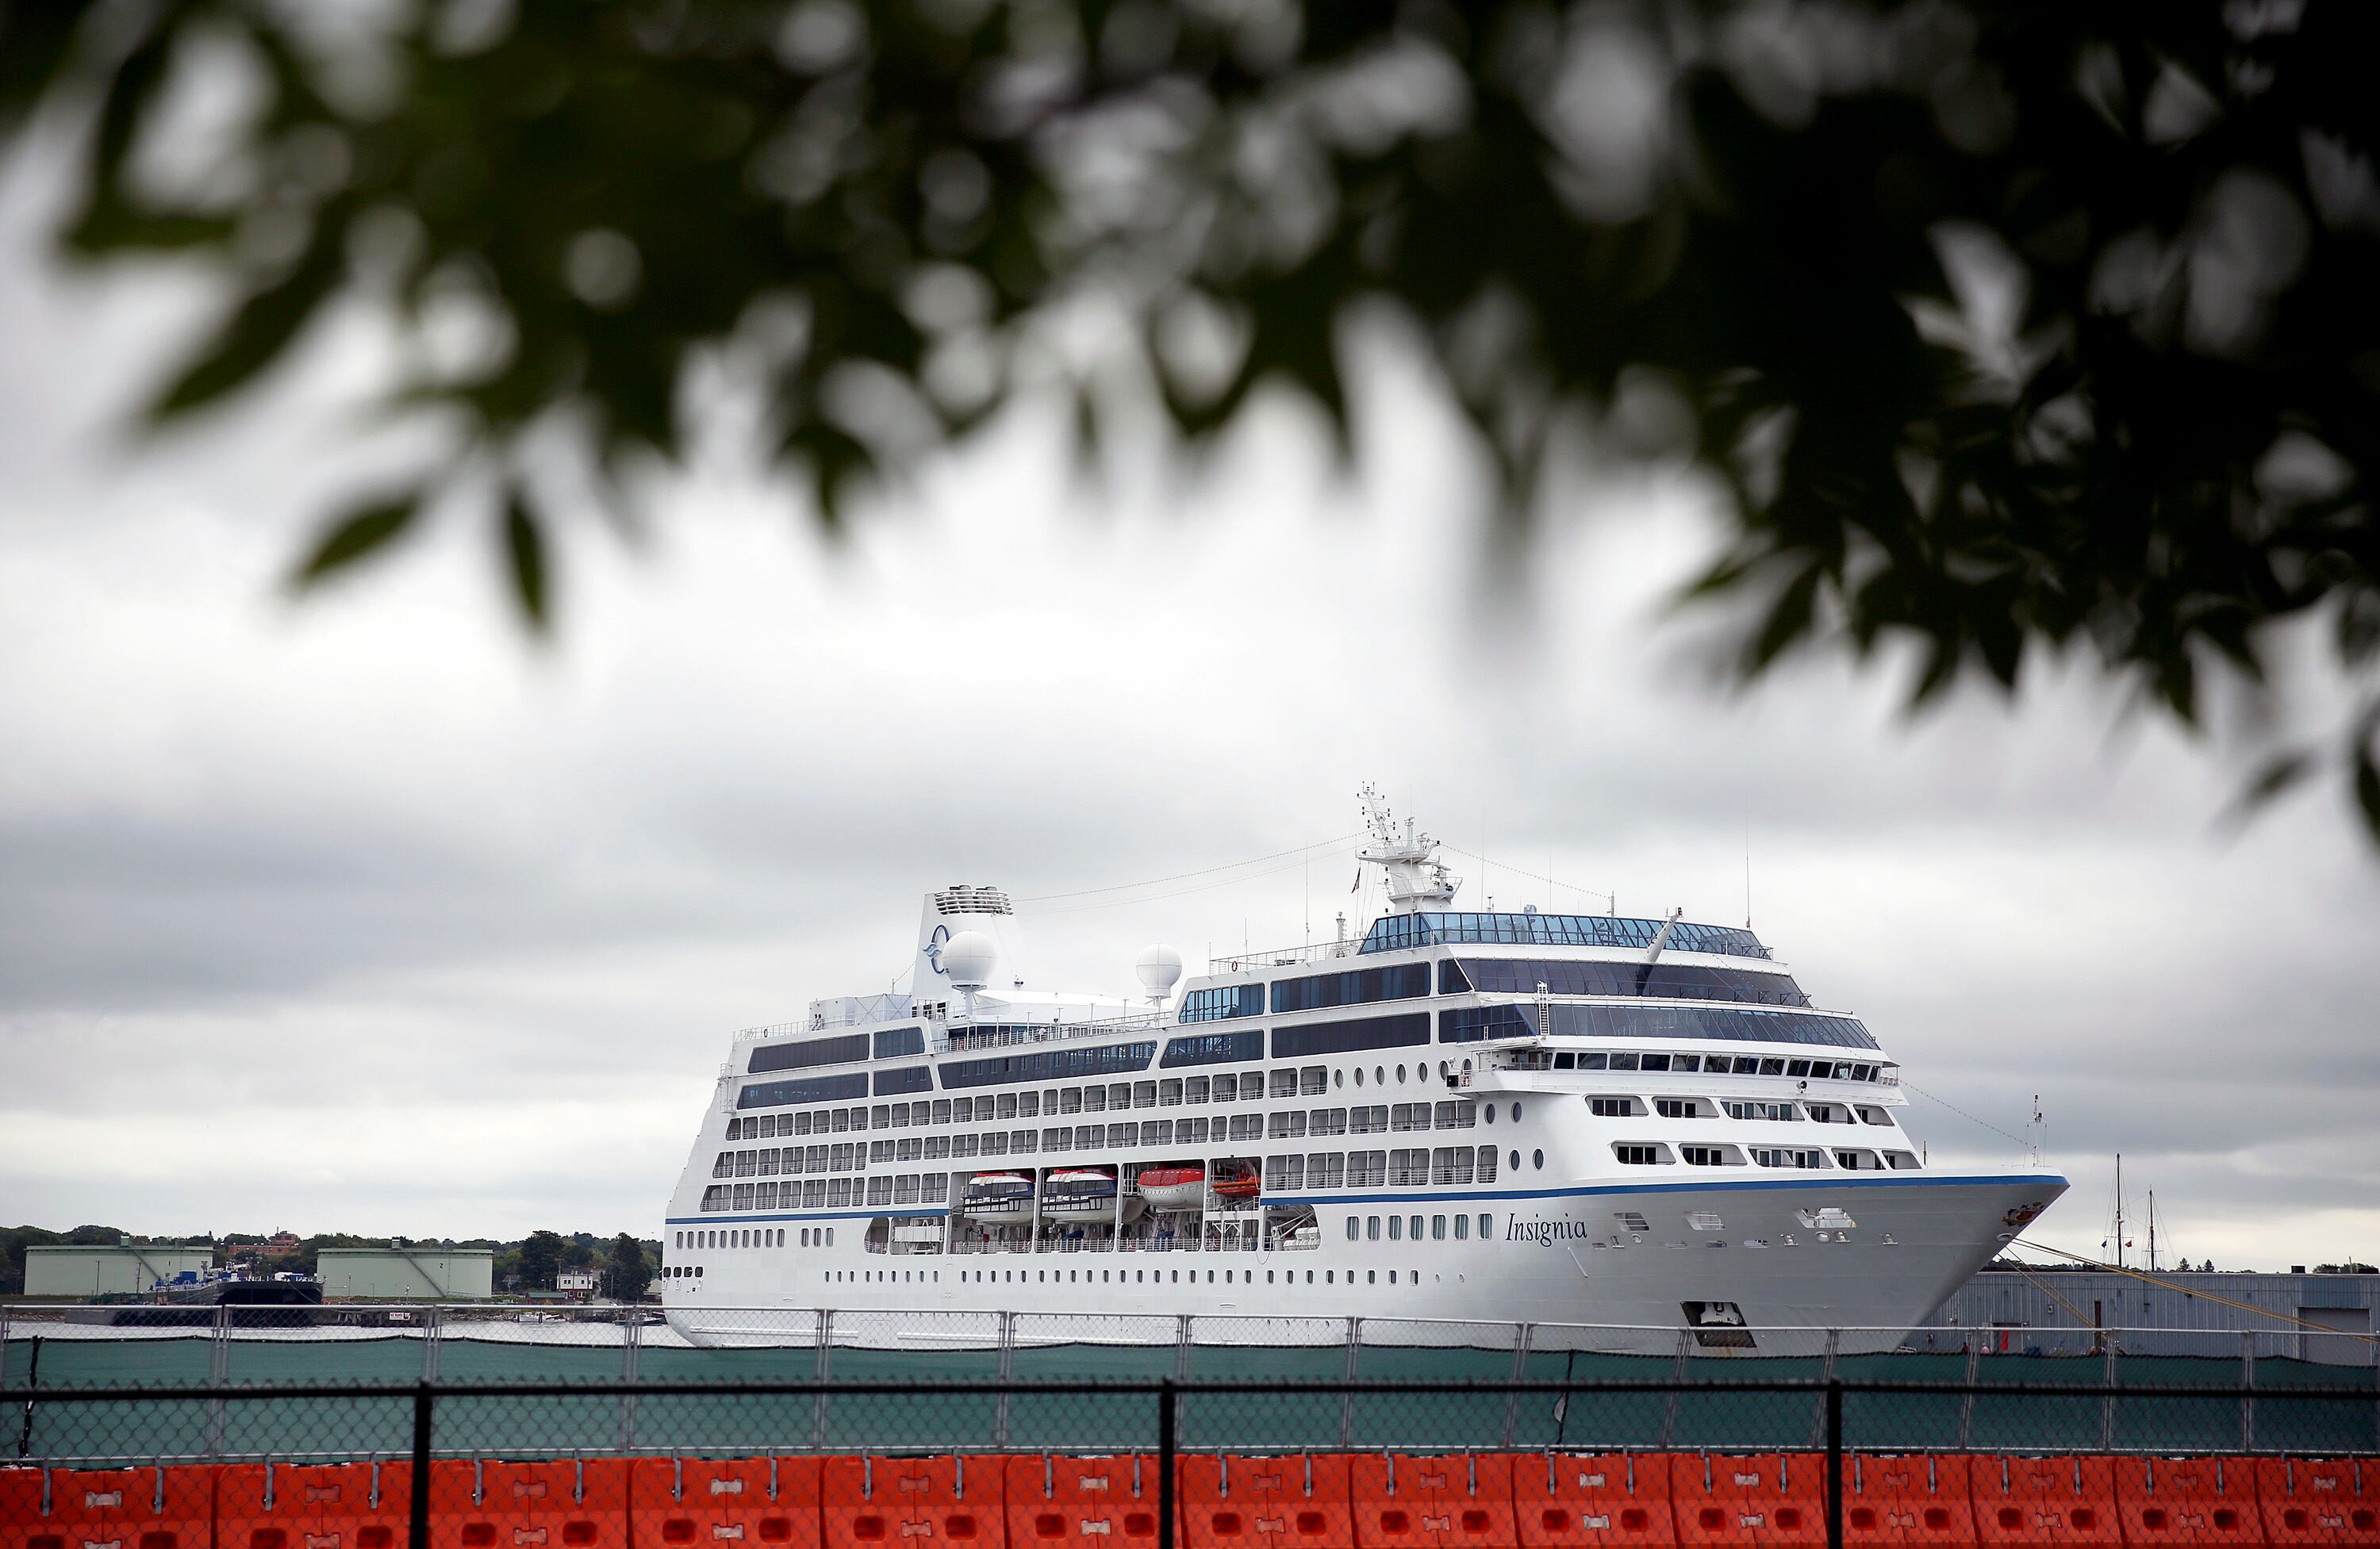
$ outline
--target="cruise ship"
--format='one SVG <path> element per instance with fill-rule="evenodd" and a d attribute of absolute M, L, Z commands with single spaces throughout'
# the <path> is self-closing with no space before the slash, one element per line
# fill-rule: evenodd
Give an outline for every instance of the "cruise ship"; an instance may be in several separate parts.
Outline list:
<path fill-rule="evenodd" d="M 1750 929 L 1663 918 L 1454 909 L 1459 882 L 1411 819 L 1401 825 L 1367 787 L 1364 859 L 1385 880 L 1385 912 L 1320 945 L 1221 956 L 1187 982 L 1171 948 L 1139 952 L 1140 998 L 1028 988 L 1014 968 L 1014 909 L 998 888 L 954 885 L 925 895 L 907 992 L 812 1000 L 805 1020 L 737 1032 L 667 1215 L 662 1293 L 670 1325 L 697 1344 L 739 1343 L 765 1327 L 876 1329 L 889 1345 L 938 1314 L 1023 1314 L 1168 1344 L 1230 1319 L 1369 1320 L 1367 1336 L 1451 1325 L 1527 1325 L 1532 1349 L 1810 1349 L 1766 1331 L 1841 1330 L 1840 1349 L 1888 1349 L 2068 1188 L 2036 1163 L 1992 1172 L 1934 1168 L 1906 1129 L 1899 1067 L 1858 1017 L 1820 1008 Z"/>

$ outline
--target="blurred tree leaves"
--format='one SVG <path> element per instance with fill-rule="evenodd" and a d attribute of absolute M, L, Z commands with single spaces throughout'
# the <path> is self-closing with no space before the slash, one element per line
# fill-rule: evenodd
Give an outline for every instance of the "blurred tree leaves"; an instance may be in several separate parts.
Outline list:
<path fill-rule="evenodd" d="M 2029 654 L 2082 645 L 2184 724 L 2201 720 L 2211 670 L 2263 680 L 2277 621 L 2313 616 L 2366 704 L 2328 748 L 2276 747 L 2250 801 L 2337 767 L 2380 837 L 2380 600 L 2369 482 L 2380 454 L 2380 209 L 2370 78 L 2380 9 L 2353 0 L 2116 0 L 2068 5 L 1767 0 L 1412 0 L 1372 6 L 1249 0 L 469 0 L 330 6 L 240 0 L 0 0 L 0 136 L 78 124 L 82 195 L 60 238 L 77 255 L 194 251 L 233 279 L 238 298 L 153 401 L 159 420 L 188 414 L 253 384 L 337 297 L 380 297 L 421 329 L 461 317 L 473 349 L 421 352 L 397 399 L 460 418 L 472 444 L 419 487 L 335 518 L 298 572 L 308 582 L 384 551 L 430 509 L 476 502 L 491 514 L 524 614 L 547 617 L 556 495 L 533 448 L 573 446 L 600 503 L 632 458 L 679 451 L 678 393 L 692 361 L 724 345 L 761 364 L 779 456 L 805 472 L 830 523 L 858 481 L 907 465 L 1056 375 L 1095 437 L 1120 359 L 1192 443 L 1223 433 L 1264 382 L 1293 384 L 1348 431 L 1338 344 L 1352 307 L 1399 307 L 1435 353 L 1446 392 L 1491 450 L 1508 511 L 1529 514 L 1568 445 L 1696 458 L 1734 497 L 1734 537 L 1700 589 L 1754 604 L 1740 662 L 1748 676 L 1810 643 L 1922 646 L 1921 702 L 1971 672 L 2013 685 Z M 209 71 L 249 83 L 211 148 L 175 105 Z M 1100 358 L 1059 345 L 1087 317 Z"/>

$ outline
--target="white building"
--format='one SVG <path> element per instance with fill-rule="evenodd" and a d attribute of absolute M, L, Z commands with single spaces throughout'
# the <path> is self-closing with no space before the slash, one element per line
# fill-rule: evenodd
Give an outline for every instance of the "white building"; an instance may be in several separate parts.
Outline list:
<path fill-rule="evenodd" d="M 554 1288 L 563 1293 L 593 1294 L 600 1289 L 600 1274 L 592 1269 L 566 1269 L 558 1272 Z"/>
<path fill-rule="evenodd" d="M 317 1274 L 325 1298 L 365 1301 L 467 1301 L 492 1297 L 493 1251 L 417 1246 L 406 1248 L 325 1248 L 319 1253 Z"/>
<path fill-rule="evenodd" d="M 208 1247 L 164 1247 L 127 1243 L 113 1245 L 35 1245 L 26 1249 L 25 1295 L 30 1299 L 74 1299 L 98 1296 L 144 1293 L 186 1275 L 195 1281 L 213 1267 L 213 1252 Z"/>

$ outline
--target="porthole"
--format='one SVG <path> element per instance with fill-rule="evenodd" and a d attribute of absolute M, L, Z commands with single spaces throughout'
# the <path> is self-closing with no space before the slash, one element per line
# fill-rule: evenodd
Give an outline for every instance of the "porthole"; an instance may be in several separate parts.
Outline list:
<path fill-rule="evenodd" d="M 1343 1070 L 1333 1070 L 1333 1083 L 1334 1086 L 1343 1087 L 1345 1076 Z"/>
<path fill-rule="evenodd" d="M 1522 1105 L 1516 1101 L 1512 1105 L 1511 1117 L 1514 1122 L 1520 1121 L 1522 1115 Z"/>
<path fill-rule="evenodd" d="M 1354 1072 L 1355 1084 L 1360 1088 L 1364 1085 L 1366 1081 L 1365 1074 L 1358 1067 Z"/>
<path fill-rule="evenodd" d="M 1520 1165 L 1520 1155 L 1516 1148 L 1511 1151 L 1509 1156 L 1509 1168 L 1516 1172 Z"/>
<path fill-rule="evenodd" d="M 1396 1069 L 1395 1073 L 1397 1082 L 1401 1084 L 1406 1081 L 1407 1073 L 1406 1067 L 1401 1063 Z"/>
<path fill-rule="evenodd" d="M 1374 1080 L 1376 1084 L 1386 1084 L 1386 1075 L 1385 1067 L 1376 1066 L 1374 1073 Z"/>
<path fill-rule="evenodd" d="M 1492 1103 L 1485 1106 L 1484 1114 L 1487 1122 L 1491 1125 L 1496 1121 L 1498 1108 Z"/>

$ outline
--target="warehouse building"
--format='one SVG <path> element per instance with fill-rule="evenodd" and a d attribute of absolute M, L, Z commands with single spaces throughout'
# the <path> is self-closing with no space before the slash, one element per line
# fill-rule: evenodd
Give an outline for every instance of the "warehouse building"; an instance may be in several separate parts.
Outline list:
<path fill-rule="evenodd" d="M 141 1294 L 185 1277 L 194 1282 L 212 1269 L 214 1256 L 210 1247 L 164 1247 L 128 1243 L 109 1245 L 38 1245 L 27 1246 L 24 1293 L 28 1298 L 84 1299 L 100 1296 Z"/>
<path fill-rule="evenodd" d="M 465 1301 L 487 1299 L 492 1295 L 493 1250 L 418 1246 L 407 1248 L 323 1248 L 318 1254 L 317 1276 L 325 1300 L 374 1301 Z"/>
<path fill-rule="evenodd" d="M 2116 1347 L 2128 1353 L 2186 1356 L 2280 1358 L 2370 1368 L 2380 1364 L 2380 1275 L 2160 1270 L 2152 1277 L 2111 1271 L 2049 1269 L 2021 1271 L 1994 1268 L 1979 1273 L 1933 1313 L 1909 1344 L 1917 1349 L 1962 1349 L 1980 1329 L 1985 1352 L 2078 1354 Z M 2120 1330 L 2175 1331 L 2128 1336 Z"/>

